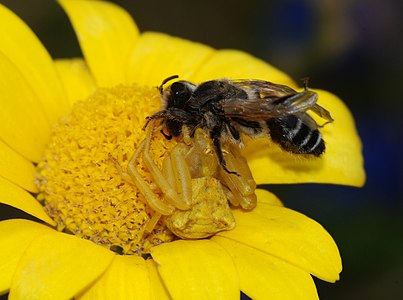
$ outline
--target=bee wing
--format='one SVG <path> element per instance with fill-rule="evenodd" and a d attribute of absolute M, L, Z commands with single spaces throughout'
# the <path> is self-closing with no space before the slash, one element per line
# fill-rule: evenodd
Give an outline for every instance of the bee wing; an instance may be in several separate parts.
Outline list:
<path fill-rule="evenodd" d="M 310 129 L 314 130 L 318 128 L 318 124 L 316 122 L 310 115 L 305 112 L 295 115 L 303 122 L 301 123 L 303 123 L 309 127 Z"/>
<path fill-rule="evenodd" d="M 287 86 L 266 81 L 260 80 L 233 80 L 233 84 L 247 91 L 253 92 L 261 98 L 269 98 L 274 101 L 291 95 L 298 94 L 295 90 Z"/>
<path fill-rule="evenodd" d="M 331 113 L 324 108 L 317 104 L 315 104 L 311 109 L 311 110 L 323 119 L 325 119 L 328 121 L 325 124 L 329 122 L 333 122 L 334 121 L 330 114 Z"/>
<path fill-rule="evenodd" d="M 221 103 L 225 116 L 241 118 L 251 120 L 265 120 L 276 117 L 283 117 L 289 115 L 301 113 L 311 109 L 316 103 L 318 97 L 316 93 L 312 91 L 307 90 L 300 93 L 295 93 L 288 97 L 278 98 L 269 97 L 261 98 L 238 99 L 236 98 L 227 99 Z"/>

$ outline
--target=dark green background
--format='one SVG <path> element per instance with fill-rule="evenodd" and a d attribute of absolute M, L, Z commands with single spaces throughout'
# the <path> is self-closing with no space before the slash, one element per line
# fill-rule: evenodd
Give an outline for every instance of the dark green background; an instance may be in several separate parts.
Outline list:
<path fill-rule="evenodd" d="M 357 126 L 363 141 L 365 161 L 368 179 L 365 187 L 361 189 L 328 185 L 268 186 L 290 207 L 300 211 L 317 220 L 329 231 L 338 243 L 344 261 L 344 268 L 340 281 L 334 285 L 318 282 L 318 290 L 322 299 L 403 299 L 403 174 L 402 143 L 403 45 L 403 2 L 396 0 L 359 0 L 343 1 L 299 0 L 199 1 L 173 0 L 169 1 L 122 1 L 114 1 L 128 10 L 135 19 L 141 31 L 150 30 L 159 31 L 205 43 L 217 48 L 237 48 L 248 52 L 263 59 L 291 75 L 296 80 L 309 75 L 311 87 L 329 90 L 341 97 L 351 109 L 356 118 Z M 74 33 L 64 13 L 54 0 L 4 0 L 0 1 L 20 15 L 33 29 L 55 58 L 81 56 Z M 2 215 L 15 213 L 2 205 Z"/>

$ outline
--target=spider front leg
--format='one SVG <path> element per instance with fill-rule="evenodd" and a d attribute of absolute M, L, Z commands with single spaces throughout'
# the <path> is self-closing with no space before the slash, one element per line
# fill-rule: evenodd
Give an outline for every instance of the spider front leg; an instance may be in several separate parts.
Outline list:
<path fill-rule="evenodd" d="M 143 140 L 138 146 L 135 152 L 128 163 L 127 172 L 123 171 L 122 167 L 120 165 L 112 155 L 109 155 L 109 158 L 114 162 L 115 166 L 121 175 L 124 180 L 136 186 L 140 192 L 145 198 L 152 209 L 156 211 L 162 215 L 168 215 L 172 214 L 175 208 L 171 205 L 164 202 L 156 196 L 149 186 L 143 179 L 140 174 L 135 167 L 135 163 L 140 155 L 144 148 L 145 140 Z"/>
<path fill-rule="evenodd" d="M 172 177 L 164 175 L 152 159 L 150 153 L 150 149 L 151 141 L 155 125 L 155 121 L 151 120 L 149 125 L 146 130 L 146 136 L 143 142 L 143 150 L 137 150 L 128 164 L 128 173 L 133 178 L 136 185 L 146 198 L 151 207 L 163 215 L 167 215 L 172 214 L 174 208 L 182 210 L 186 210 L 190 208 L 188 201 L 181 194 L 181 197 L 167 179 L 168 178 Z M 141 191 L 144 190 L 144 185 L 147 185 L 140 177 L 141 181 L 137 180 L 139 174 L 136 168 L 135 162 L 136 162 L 138 155 L 136 155 L 137 151 L 142 152 L 143 161 L 154 180 L 156 184 L 160 189 L 166 199 L 166 201 L 170 208 L 169 212 L 168 210 L 161 211 L 155 208 L 155 198 L 159 198 L 157 196 L 149 198 L 150 194 L 145 194 Z M 179 166 L 179 171 L 171 173 L 173 178 L 177 173 L 180 178 L 177 180 L 182 180 L 184 184 L 191 185 L 186 182 L 186 171 Z M 177 168 L 178 161 L 172 161 L 172 166 Z"/>

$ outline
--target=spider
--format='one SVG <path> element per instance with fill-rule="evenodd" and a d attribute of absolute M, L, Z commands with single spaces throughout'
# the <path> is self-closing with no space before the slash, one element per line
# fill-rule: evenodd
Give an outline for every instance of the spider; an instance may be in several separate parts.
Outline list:
<path fill-rule="evenodd" d="M 229 204 L 249 210 L 255 208 L 256 202 L 255 190 L 256 185 L 246 161 L 242 156 L 237 145 L 225 144 L 223 148 L 223 152 L 227 165 L 235 174 L 229 173 L 223 169 L 218 160 L 210 138 L 201 128 L 196 129 L 191 138 L 185 125 L 182 129 L 182 137 L 164 159 L 162 163 L 162 169 L 159 168 L 150 155 L 153 133 L 161 131 L 161 126 L 157 126 L 155 120 L 151 120 L 146 128 L 145 137 L 139 144 L 124 171 L 116 160 L 111 157 L 124 180 L 136 186 L 145 199 L 147 203 L 155 212 L 147 224 L 145 231 L 150 233 L 161 218 L 162 218 L 169 229 L 180 238 L 192 239 L 208 237 L 220 231 L 234 229 L 235 221 L 230 210 Z M 151 175 L 156 186 L 154 190 L 144 179 L 136 168 L 136 163 L 141 155 L 144 164 Z M 156 193 L 157 188 L 161 193 Z"/>

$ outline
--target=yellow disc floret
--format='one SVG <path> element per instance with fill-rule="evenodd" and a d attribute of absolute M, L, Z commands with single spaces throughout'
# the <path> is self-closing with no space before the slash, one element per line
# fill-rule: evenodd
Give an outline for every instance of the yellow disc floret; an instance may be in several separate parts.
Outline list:
<path fill-rule="evenodd" d="M 148 88 L 136 86 L 119 86 L 111 89 L 100 89 L 87 100 L 76 103 L 71 113 L 54 126 L 52 137 L 44 154 L 43 161 L 38 164 L 37 184 L 40 190 L 38 198 L 43 204 L 48 213 L 58 223 L 58 230 L 71 233 L 123 254 L 146 254 L 151 246 L 174 240 L 174 236 L 161 220 L 150 233 L 146 231 L 146 226 L 152 218 L 154 212 L 149 208 L 136 187 L 124 181 L 116 167 L 116 163 L 125 166 L 138 145 L 144 137 L 143 125 L 145 117 L 160 109 L 160 96 L 155 88 Z M 156 164 L 161 164 L 163 158 L 176 143 L 155 138 L 153 142 L 152 156 L 156 159 Z M 137 168 L 146 181 L 152 186 L 152 179 L 140 159 Z M 110 160 L 112 155 L 115 161 Z"/>

